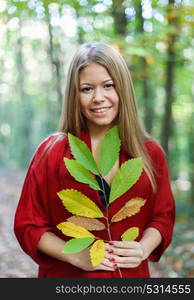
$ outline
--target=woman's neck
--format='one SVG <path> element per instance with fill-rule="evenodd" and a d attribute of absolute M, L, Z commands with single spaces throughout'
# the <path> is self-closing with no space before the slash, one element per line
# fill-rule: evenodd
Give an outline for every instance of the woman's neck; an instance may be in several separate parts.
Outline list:
<path fill-rule="evenodd" d="M 102 126 L 98 126 L 97 128 L 97 126 L 89 125 L 88 127 L 89 133 L 91 138 L 97 140 L 102 140 L 107 131 L 110 129 L 110 126 L 105 126 L 107 127 Z"/>
<path fill-rule="evenodd" d="M 98 163 L 99 159 L 100 150 L 100 146 L 107 131 L 110 127 L 108 125 L 107 127 L 101 126 L 95 126 L 92 124 L 87 124 L 88 129 L 91 140 L 91 143 L 92 153 L 97 163 Z"/>

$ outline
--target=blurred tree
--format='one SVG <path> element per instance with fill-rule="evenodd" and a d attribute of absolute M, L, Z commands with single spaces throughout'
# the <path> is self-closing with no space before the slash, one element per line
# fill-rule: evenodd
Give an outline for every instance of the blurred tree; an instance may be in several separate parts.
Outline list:
<path fill-rule="evenodd" d="M 178 10 L 176 6 L 176 0 L 168 0 L 167 12 L 168 28 L 168 33 L 166 41 L 167 47 L 167 51 L 166 74 L 166 97 L 165 108 L 162 126 L 161 138 L 161 142 L 164 149 L 168 156 L 169 150 L 169 141 L 172 136 L 172 128 L 173 124 L 172 119 L 172 106 L 174 99 L 174 88 L 175 78 L 176 54 L 175 43 L 177 39 L 179 32 L 179 27 Z"/>
<path fill-rule="evenodd" d="M 112 3 L 112 15 L 114 22 L 115 34 L 121 36 L 121 37 L 125 37 L 127 33 L 127 20 L 125 12 L 126 7 L 125 6 L 126 1 L 122 0 L 113 0 Z"/>
<path fill-rule="evenodd" d="M 29 97 L 26 90 L 26 72 L 24 55 L 23 54 L 24 40 L 21 33 L 23 24 L 23 20 L 22 16 L 18 16 L 19 19 L 18 35 L 17 41 L 15 49 L 15 57 L 17 73 L 17 79 L 16 84 L 18 96 L 19 105 L 20 109 L 18 114 L 16 116 L 17 121 L 15 130 L 14 131 L 13 140 L 12 151 L 11 151 L 15 158 L 19 160 L 22 167 L 26 167 L 26 159 L 30 161 L 30 155 L 29 150 L 31 147 L 31 136 L 32 124 L 33 110 L 31 102 L 29 101 Z M 22 138 L 21 143 L 17 143 L 19 134 Z M 15 151 L 15 145 L 17 145 L 17 151 Z"/>
<path fill-rule="evenodd" d="M 139 73 L 141 74 L 142 90 L 142 100 L 143 106 L 144 104 L 143 111 L 144 123 L 147 131 L 151 134 L 154 115 L 154 112 L 151 94 L 151 86 L 149 83 L 151 79 L 150 77 L 149 79 L 149 65 L 146 59 L 146 56 L 143 56 L 139 58 L 140 62 L 140 68 Z M 134 6 L 136 13 L 136 30 L 137 34 L 141 40 L 142 48 L 146 48 L 148 44 L 147 39 L 149 39 L 144 30 L 144 21 L 142 7 L 142 1 L 140 1 L 134 0 Z"/>
<path fill-rule="evenodd" d="M 59 56 L 58 57 L 54 50 L 53 35 L 53 31 L 51 23 L 51 19 L 49 10 L 48 6 L 45 5 L 45 18 L 48 26 L 49 40 L 49 44 L 48 51 L 51 63 L 51 65 L 55 71 L 56 81 L 56 87 L 58 103 L 57 106 L 61 108 L 62 100 L 61 81 L 61 64 Z"/>
<path fill-rule="evenodd" d="M 61 54 L 60 44 L 57 39 L 58 38 L 55 38 L 55 42 L 54 44 L 53 29 L 51 22 L 51 16 L 49 8 L 49 4 L 53 3 L 51 2 L 53 1 L 44 1 L 43 4 L 45 16 L 45 23 L 47 24 L 48 34 L 48 45 L 47 47 L 48 57 L 50 61 L 49 65 L 50 65 L 52 75 L 52 79 L 54 83 L 54 87 L 56 92 L 56 101 L 54 106 L 52 98 L 48 98 L 47 105 L 47 113 L 45 121 L 46 122 L 45 124 L 51 132 L 54 128 L 55 120 L 60 117 L 60 112 L 61 108 L 63 95 L 62 94 L 62 86 L 61 88 L 62 82 L 62 63 L 60 60 L 60 52 Z M 58 46 L 59 50 L 57 51 L 56 47 L 57 48 Z M 52 110 L 50 109 L 52 106 Z"/>

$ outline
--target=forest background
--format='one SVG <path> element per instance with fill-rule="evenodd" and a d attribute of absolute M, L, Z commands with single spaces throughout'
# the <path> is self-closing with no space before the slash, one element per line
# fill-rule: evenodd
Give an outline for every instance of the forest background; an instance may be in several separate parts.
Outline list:
<path fill-rule="evenodd" d="M 188 0 L 74 0 L 70 1 L 62 0 L 0 0 L 0 161 L 0 225 L 3 229 L 0 238 L 0 277 L 24 277 L 33 276 L 33 272 L 28 270 L 32 267 L 30 260 L 24 260 L 25 255 L 21 251 L 13 234 L 13 219 L 26 169 L 33 154 L 39 143 L 58 128 L 59 121 L 68 65 L 76 48 L 82 43 L 87 42 L 99 41 L 107 43 L 118 49 L 124 57 L 131 72 L 141 117 L 148 132 L 161 143 L 167 155 L 173 192 L 176 202 L 177 211 L 175 228 L 172 243 L 159 263 L 157 267 L 153 266 L 153 277 L 194 277 L 194 137 L 194 0 Z M 13 249 L 19 255 L 19 265 L 11 258 Z"/>

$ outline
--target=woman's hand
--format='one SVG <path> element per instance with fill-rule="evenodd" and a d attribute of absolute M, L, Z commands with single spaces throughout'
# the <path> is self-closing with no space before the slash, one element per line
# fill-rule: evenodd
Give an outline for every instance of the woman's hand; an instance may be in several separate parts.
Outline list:
<path fill-rule="evenodd" d="M 106 257 L 110 262 L 114 263 L 114 267 L 123 268 L 134 268 L 139 266 L 144 259 L 144 250 L 141 244 L 141 243 L 134 241 L 129 242 L 127 241 L 112 241 L 108 243 L 110 244 L 106 244 L 106 249 L 107 253 L 108 253 Z"/>
<path fill-rule="evenodd" d="M 111 271 L 115 271 L 114 263 L 109 260 L 108 258 L 110 255 L 108 252 L 108 250 L 105 250 L 105 257 L 103 261 L 98 265 L 94 267 L 92 266 L 91 261 L 89 250 L 89 248 L 86 249 L 78 253 L 66 255 L 66 261 L 75 266 L 85 271 L 94 271 L 98 270 Z"/>
<path fill-rule="evenodd" d="M 88 271 L 104 270 L 105 271 L 114 271 L 117 267 L 122 268 L 134 268 L 140 265 L 143 260 L 148 257 L 151 252 L 159 245 L 162 239 L 161 235 L 157 229 L 153 228 L 147 228 L 144 232 L 140 242 L 132 241 L 133 242 L 121 241 L 112 241 L 109 243 L 105 243 L 105 255 L 104 259 L 100 264 L 95 267 L 92 266 L 89 252 L 89 248 L 86 249 L 78 253 L 72 254 L 65 254 L 61 252 L 64 246 L 64 241 L 52 232 L 46 232 L 42 235 L 38 244 L 38 250 L 48 255 L 64 262 L 67 262 L 83 270 Z"/>
<path fill-rule="evenodd" d="M 108 259 L 109 254 L 107 248 L 105 251 L 105 257 L 103 261 L 98 265 L 95 267 L 92 266 L 90 256 L 89 249 L 91 248 L 88 248 L 78 253 L 70 254 L 66 254 L 62 253 L 62 252 L 64 245 L 64 240 L 63 240 L 57 236 L 52 232 L 45 232 L 41 237 L 41 238 L 38 244 L 38 250 L 48 255 L 64 262 L 67 262 L 83 270 L 88 271 L 104 270 L 105 271 L 113 271 L 115 270 L 114 263 L 109 260 Z"/>

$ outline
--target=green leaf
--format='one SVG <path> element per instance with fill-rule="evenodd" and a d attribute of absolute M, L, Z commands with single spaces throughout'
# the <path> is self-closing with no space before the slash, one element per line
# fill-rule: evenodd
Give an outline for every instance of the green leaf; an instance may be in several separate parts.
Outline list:
<path fill-rule="evenodd" d="M 81 165 L 78 161 L 69 159 L 68 158 L 64 158 L 64 161 L 67 168 L 70 174 L 79 182 L 89 184 L 90 187 L 95 190 L 101 190 L 96 180 L 89 172 L 85 167 Z"/>
<path fill-rule="evenodd" d="M 66 242 L 62 251 L 63 253 L 67 254 L 72 253 L 76 253 L 81 251 L 88 247 L 95 239 L 93 238 L 87 237 L 89 238 L 75 238 L 70 240 Z"/>
<path fill-rule="evenodd" d="M 121 237 L 122 241 L 133 241 L 138 237 L 139 233 L 139 228 L 137 227 L 132 227 L 130 228 L 123 233 Z"/>
<path fill-rule="evenodd" d="M 100 167 L 101 175 L 104 176 L 111 170 L 117 160 L 119 156 L 120 147 L 121 143 L 119 136 L 119 133 L 118 126 L 114 126 L 114 127 L 107 131 L 106 135 L 105 136 L 101 145 L 100 156 L 99 163 Z"/>
<path fill-rule="evenodd" d="M 143 168 L 143 162 L 141 158 L 133 158 L 135 159 L 130 159 L 121 165 L 120 169 L 117 172 L 112 182 L 110 194 L 109 203 L 113 203 L 112 202 L 123 194 L 136 183 L 140 176 L 142 172 Z"/>
<path fill-rule="evenodd" d="M 70 145 L 71 151 L 75 159 L 87 169 L 94 173 L 95 174 L 99 175 L 99 173 L 98 168 L 91 152 L 86 144 L 78 138 L 73 135 L 69 133 L 68 134 L 68 138 Z"/>

